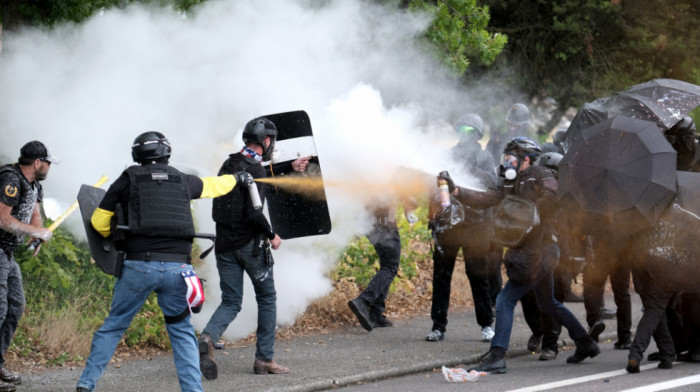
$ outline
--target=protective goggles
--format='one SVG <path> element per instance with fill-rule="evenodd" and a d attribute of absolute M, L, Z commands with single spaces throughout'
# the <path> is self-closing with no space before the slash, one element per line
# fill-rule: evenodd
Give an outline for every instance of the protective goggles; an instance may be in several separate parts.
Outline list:
<path fill-rule="evenodd" d="M 505 168 L 517 168 L 519 160 L 517 157 L 509 154 L 503 154 L 501 155 L 500 166 L 501 166 Z"/>
<path fill-rule="evenodd" d="M 459 126 L 455 126 L 455 129 L 458 133 L 466 135 L 471 135 L 476 133 L 476 129 L 474 127 L 465 125 L 457 125 Z"/>

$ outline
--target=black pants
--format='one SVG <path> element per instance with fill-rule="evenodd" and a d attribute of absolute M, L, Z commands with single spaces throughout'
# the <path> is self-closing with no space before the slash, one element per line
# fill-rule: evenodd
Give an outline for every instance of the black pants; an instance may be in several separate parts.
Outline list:
<path fill-rule="evenodd" d="M 629 291 L 630 285 L 630 262 L 624 244 L 614 244 L 599 238 L 594 241 L 595 256 L 593 260 L 589 260 L 583 271 L 584 299 L 584 304 L 586 312 L 586 319 L 589 326 L 603 320 L 604 294 L 606 280 L 609 275 L 614 297 L 614 301 L 617 308 L 617 327 L 618 341 L 629 341 L 631 337 L 632 318 L 631 313 L 631 300 Z"/>
<path fill-rule="evenodd" d="M 374 247 L 379 259 L 380 265 L 380 269 L 372 279 L 365 290 L 359 296 L 369 302 L 372 311 L 382 315 L 385 309 L 385 301 L 392 283 L 397 274 L 400 262 L 401 246 L 399 232 L 395 222 L 390 222 L 386 224 L 376 224 L 367 237 Z"/>
<path fill-rule="evenodd" d="M 446 331 L 447 319 L 452 279 L 455 263 L 459 250 L 462 249 L 466 273 L 470 283 L 475 307 L 477 322 L 482 327 L 489 326 L 493 323 L 494 318 L 489 287 L 488 263 L 489 261 L 487 252 L 473 252 L 473 247 L 466 241 L 456 241 L 453 236 L 437 238 L 442 252 L 436 249 L 433 253 L 434 266 L 433 277 L 433 292 L 431 312 L 431 318 L 433 322 L 433 330 Z M 476 255 L 473 253 L 482 253 Z"/>
<path fill-rule="evenodd" d="M 644 353 L 648 347 L 653 336 L 659 351 L 660 356 L 662 360 L 675 360 L 675 353 L 674 344 L 669 330 L 665 311 L 670 302 L 673 294 L 663 290 L 656 285 L 652 276 L 647 271 L 642 268 L 635 268 L 633 271 L 635 289 L 640 295 L 644 307 L 644 311 L 637 327 L 635 337 L 632 343 L 629 354 L 629 358 L 641 361 Z"/>

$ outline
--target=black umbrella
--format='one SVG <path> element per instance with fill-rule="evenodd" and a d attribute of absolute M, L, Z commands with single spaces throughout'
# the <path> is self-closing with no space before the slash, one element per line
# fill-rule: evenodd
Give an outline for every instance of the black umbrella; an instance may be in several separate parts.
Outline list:
<path fill-rule="evenodd" d="M 660 213 L 676 195 L 676 152 L 659 131 L 655 123 L 621 116 L 616 116 L 583 130 L 577 142 L 571 146 L 560 163 L 559 170 L 559 200 L 564 210 L 571 213 L 573 219 L 584 225 L 611 223 L 617 231 L 630 233 L 653 226 Z"/>
<path fill-rule="evenodd" d="M 581 109 L 582 113 L 574 118 L 567 132 L 566 141 L 569 146 L 575 143 L 582 130 L 592 125 L 614 116 L 621 115 L 637 119 L 655 122 L 661 131 L 669 129 L 679 121 L 688 113 L 700 105 L 700 86 L 682 81 L 671 79 L 655 79 L 644 83 L 635 85 L 608 98 L 601 98 L 583 105 Z"/>

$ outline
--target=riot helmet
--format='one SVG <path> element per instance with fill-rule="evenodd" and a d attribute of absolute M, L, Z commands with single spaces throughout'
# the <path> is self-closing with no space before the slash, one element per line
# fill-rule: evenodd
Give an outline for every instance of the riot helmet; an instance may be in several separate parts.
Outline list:
<path fill-rule="evenodd" d="M 132 145 L 132 157 L 135 162 L 140 163 L 164 158 L 168 158 L 171 154 L 172 149 L 168 140 L 162 133 L 154 131 L 149 131 L 143 133 L 136 137 Z"/>
<path fill-rule="evenodd" d="M 250 142 L 255 143 L 261 146 L 263 150 L 262 157 L 263 161 L 269 161 L 274 150 L 275 143 L 278 132 L 274 123 L 268 119 L 263 117 L 259 117 L 249 121 L 244 128 L 242 138 L 244 142 Z M 271 137 L 271 142 L 267 147 L 263 144 L 266 137 Z"/>
<path fill-rule="evenodd" d="M 538 158 L 542 151 L 539 145 L 533 140 L 527 137 L 521 136 L 513 138 L 509 141 L 504 149 L 498 169 L 499 169 L 499 175 L 504 177 L 509 180 L 515 179 L 525 157 L 530 157 L 531 162 L 534 162 Z"/>
<path fill-rule="evenodd" d="M 529 110 L 526 105 L 521 103 L 517 103 L 513 105 L 508 111 L 505 119 L 509 130 L 512 131 L 522 132 L 527 129 L 530 121 L 530 114 Z"/>
<path fill-rule="evenodd" d="M 559 164 L 563 157 L 563 155 L 559 153 L 555 152 L 548 152 L 543 154 L 535 161 L 535 165 L 547 167 L 551 169 L 558 170 Z"/>
<path fill-rule="evenodd" d="M 460 138 L 468 137 L 472 137 L 478 140 L 483 136 L 483 121 L 479 115 L 474 113 L 469 113 L 460 117 L 454 125 L 454 129 L 458 134 Z"/>

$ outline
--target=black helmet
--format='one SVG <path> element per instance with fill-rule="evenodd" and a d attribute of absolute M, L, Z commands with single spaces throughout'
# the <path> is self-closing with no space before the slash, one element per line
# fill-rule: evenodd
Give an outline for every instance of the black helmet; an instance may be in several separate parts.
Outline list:
<path fill-rule="evenodd" d="M 548 152 L 543 154 L 539 157 L 535 163 L 536 165 L 548 167 L 552 169 L 558 170 L 559 164 L 563 157 L 563 155 L 559 153 L 555 152 Z"/>
<path fill-rule="evenodd" d="M 530 120 L 530 114 L 529 110 L 525 104 L 519 103 L 515 103 L 508 111 L 505 119 L 509 128 L 516 129 L 521 131 L 527 128 L 529 124 Z"/>
<path fill-rule="evenodd" d="M 520 158 L 524 158 L 525 156 L 529 156 L 533 161 L 542 153 L 542 149 L 536 142 L 529 138 L 523 136 L 519 136 L 514 138 L 509 141 L 504 149 L 504 154 L 509 154 L 514 155 Z"/>
<path fill-rule="evenodd" d="M 146 161 L 169 157 L 171 154 L 171 147 L 167 138 L 162 133 L 153 131 L 145 132 L 136 137 L 132 146 L 132 157 L 135 162 L 142 163 Z"/>
<path fill-rule="evenodd" d="M 480 116 L 474 113 L 469 113 L 460 117 L 454 125 L 454 129 L 458 132 L 460 136 L 474 134 L 478 136 L 476 139 L 480 139 L 483 135 L 483 121 Z"/>
<path fill-rule="evenodd" d="M 681 120 L 672 127 L 669 132 L 674 135 L 685 135 L 689 134 L 691 135 L 695 133 L 696 129 L 695 125 L 691 116 L 684 116 Z"/>
<path fill-rule="evenodd" d="M 246 142 L 252 142 L 260 145 L 263 149 L 262 157 L 264 161 L 270 160 L 272 152 L 274 151 L 274 146 L 278 132 L 274 123 L 268 119 L 263 117 L 259 117 L 252 120 L 247 123 L 243 131 L 242 139 Z M 264 140 L 267 136 L 271 138 L 271 142 L 269 146 L 265 147 Z"/>

